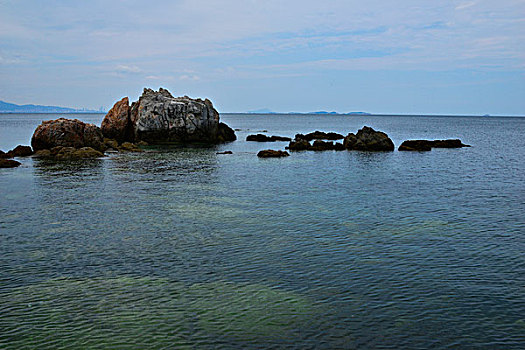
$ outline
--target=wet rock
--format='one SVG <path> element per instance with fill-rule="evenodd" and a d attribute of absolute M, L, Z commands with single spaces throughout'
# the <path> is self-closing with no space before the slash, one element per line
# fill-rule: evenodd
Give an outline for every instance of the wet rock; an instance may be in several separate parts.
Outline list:
<path fill-rule="evenodd" d="M 262 134 L 257 134 L 255 135 L 248 135 L 246 139 L 246 141 L 265 142 L 266 142 L 287 141 L 285 142 L 291 141 L 291 138 L 287 137 L 277 136 L 269 136 Z"/>
<path fill-rule="evenodd" d="M 391 139 L 384 133 L 379 131 L 375 131 L 373 128 L 365 126 L 356 133 L 358 134 L 349 133 L 344 139 L 343 144 L 345 148 L 349 150 L 372 151 L 394 151 L 394 145 Z"/>
<path fill-rule="evenodd" d="M 233 154 L 233 152 L 231 151 L 225 151 L 221 152 L 216 152 L 216 154 L 220 155 L 218 154 L 226 155 Z"/>
<path fill-rule="evenodd" d="M 403 142 L 398 149 L 400 151 L 429 151 L 433 148 L 452 148 L 471 147 L 468 145 L 464 144 L 458 139 L 449 139 L 445 140 L 408 140 Z"/>
<path fill-rule="evenodd" d="M 296 140 L 290 141 L 290 142 L 288 146 L 285 148 L 291 151 L 300 151 L 307 150 L 311 148 L 311 145 L 307 140 L 299 138 L 294 139 Z"/>
<path fill-rule="evenodd" d="M 45 121 L 36 129 L 32 137 L 31 143 L 33 150 L 37 151 L 43 149 L 51 149 L 58 146 L 65 147 L 71 147 L 75 148 L 90 147 L 102 152 L 106 149 L 102 132 L 98 127 L 92 124 L 87 124 L 76 119 L 72 120 L 63 118 L 60 118 L 55 120 Z"/>
<path fill-rule="evenodd" d="M 141 149 L 136 145 L 132 143 L 128 142 L 123 142 L 118 148 L 119 151 L 122 152 L 143 152 L 143 150 Z"/>
<path fill-rule="evenodd" d="M 147 142 L 143 141 L 140 141 L 135 144 L 138 146 L 148 146 L 149 144 Z"/>
<path fill-rule="evenodd" d="M 34 153 L 30 146 L 24 146 L 20 145 L 11 150 L 6 154 L 6 158 L 21 157 L 25 157 L 30 156 Z"/>
<path fill-rule="evenodd" d="M 128 97 L 125 97 L 116 103 L 107 114 L 102 122 L 101 127 L 102 132 L 105 137 L 110 139 L 114 139 L 121 143 L 133 139 L 133 126 L 131 122 L 130 115 L 131 110 Z"/>
<path fill-rule="evenodd" d="M 425 140 L 406 140 L 408 141 L 404 141 L 399 147 L 398 150 L 401 151 L 431 151 L 431 147 L 429 141 Z"/>
<path fill-rule="evenodd" d="M 289 156 L 289 153 L 285 151 L 275 150 L 263 150 L 259 152 L 258 152 L 257 156 L 261 158 L 280 157 L 285 157 Z"/>
<path fill-rule="evenodd" d="M 9 159 L 6 159 L 0 158 L 0 168 L 12 168 L 17 167 L 21 165 L 21 163 L 17 161 Z"/>
<path fill-rule="evenodd" d="M 325 132 L 319 131 L 315 131 L 305 135 L 301 134 L 297 134 L 295 135 L 295 139 L 303 139 L 308 141 L 317 140 L 335 140 L 344 139 L 344 136 L 340 134 L 332 132 L 327 133 Z"/>
<path fill-rule="evenodd" d="M 231 142 L 236 140 L 237 138 L 234 131 L 227 124 L 220 122 L 219 124 L 218 130 L 217 141 L 220 143 Z"/>
<path fill-rule="evenodd" d="M 119 145 L 118 142 L 116 140 L 112 139 L 104 138 L 104 142 L 107 147 L 108 148 L 117 150 Z"/>
<path fill-rule="evenodd" d="M 77 160 L 91 158 L 99 158 L 104 156 L 103 153 L 90 147 L 84 147 L 78 148 L 70 147 L 56 146 L 51 149 L 47 149 L 39 150 L 35 153 L 35 157 L 55 160 L 60 161 Z"/>

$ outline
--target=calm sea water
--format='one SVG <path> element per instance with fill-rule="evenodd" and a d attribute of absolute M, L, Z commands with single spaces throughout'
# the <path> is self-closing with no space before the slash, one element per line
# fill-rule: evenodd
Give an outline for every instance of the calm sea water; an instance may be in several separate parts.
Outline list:
<path fill-rule="evenodd" d="M 0 170 L 0 349 L 110 348 L 115 349 L 307 348 L 460 349 L 525 349 L 525 118 L 330 116 L 279 115 L 221 115 L 221 119 L 238 130 L 236 142 L 209 148 L 177 148 L 149 149 L 146 153 L 114 155 L 103 159 L 68 163 L 54 163 L 21 157 L 22 167 Z M 461 149 L 435 149 L 427 153 L 298 152 L 285 159 L 257 159 L 258 149 L 284 149 L 286 143 L 251 143 L 243 141 L 248 134 L 267 130 L 267 134 L 286 136 L 318 130 L 352 133 L 366 124 L 387 133 L 397 146 L 405 139 L 458 138 L 474 147 Z M 54 119 L 59 115 L 0 115 L 0 149 L 7 150 L 19 144 L 29 144 L 33 129 L 43 120 Z M 75 115 L 78 119 L 99 124 L 104 115 Z M 216 155 L 223 150 L 233 150 L 233 155 Z"/>

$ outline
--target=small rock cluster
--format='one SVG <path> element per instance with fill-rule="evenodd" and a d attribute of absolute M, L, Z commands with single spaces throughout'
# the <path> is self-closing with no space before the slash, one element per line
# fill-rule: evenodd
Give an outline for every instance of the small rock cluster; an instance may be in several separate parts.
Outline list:
<path fill-rule="evenodd" d="M 0 151 L 0 168 L 12 168 L 17 167 L 21 165 L 21 163 L 17 161 L 9 158 L 20 157 L 25 157 L 33 155 L 33 150 L 28 146 L 24 146 L 20 145 L 11 150 L 7 152 Z"/>
<path fill-rule="evenodd" d="M 454 148 L 471 147 L 468 145 L 464 144 L 458 139 L 450 139 L 446 140 L 408 140 L 403 142 L 398 149 L 400 151 L 431 151 L 432 148 Z"/>

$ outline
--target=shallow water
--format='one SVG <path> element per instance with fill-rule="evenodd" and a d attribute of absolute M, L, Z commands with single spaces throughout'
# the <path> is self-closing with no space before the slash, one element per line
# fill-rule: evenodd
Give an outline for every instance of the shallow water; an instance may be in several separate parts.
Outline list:
<path fill-rule="evenodd" d="M 238 130 L 238 141 L 212 148 L 150 148 L 144 153 L 115 155 L 97 160 L 67 163 L 53 163 L 21 157 L 22 167 L 0 170 L 0 349 L 40 348 L 287 348 L 523 348 L 525 344 L 525 138 L 525 118 L 423 117 L 253 115 L 221 115 L 221 119 Z M 258 149 L 284 149 L 286 143 L 253 143 L 243 141 L 248 134 L 268 130 L 267 134 L 286 136 L 313 131 L 355 132 L 366 124 L 387 133 L 397 146 L 407 138 L 458 138 L 474 147 L 459 149 L 435 149 L 427 153 L 298 152 L 285 159 L 257 159 Z M 19 144 L 29 144 L 32 132 L 41 120 L 54 119 L 59 115 L 0 115 L 0 149 L 7 150 Z M 76 115 L 80 119 L 100 124 L 103 115 Z M 233 155 L 216 155 L 223 150 L 233 150 Z"/>

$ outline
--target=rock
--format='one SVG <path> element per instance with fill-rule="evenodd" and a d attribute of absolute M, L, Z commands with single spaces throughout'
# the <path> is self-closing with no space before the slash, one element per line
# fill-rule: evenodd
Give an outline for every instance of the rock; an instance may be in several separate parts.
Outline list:
<path fill-rule="evenodd" d="M 0 150 L 0 159 L 9 158 L 7 154 L 7 153 L 4 152 Z"/>
<path fill-rule="evenodd" d="M 431 151 L 431 147 L 429 141 L 425 140 L 406 140 L 408 141 L 404 141 L 399 147 L 398 150 L 401 151 Z"/>
<path fill-rule="evenodd" d="M 0 159 L 0 168 L 12 168 L 17 167 L 21 165 L 21 163 L 17 161 L 9 159 L 2 159 L 4 158 Z"/>
<path fill-rule="evenodd" d="M 89 158 L 97 158 L 104 157 L 103 153 L 90 147 L 83 147 L 79 148 L 69 147 L 57 146 L 50 149 L 45 149 L 36 151 L 34 155 L 35 157 L 56 160 L 60 161 L 77 160 Z"/>
<path fill-rule="evenodd" d="M 340 134 L 332 132 L 327 133 L 320 131 L 315 131 L 305 135 L 301 134 L 296 134 L 295 139 L 303 139 L 308 141 L 317 140 L 315 139 L 324 140 L 335 140 L 344 139 L 344 136 Z"/>
<path fill-rule="evenodd" d="M 230 142 L 235 141 L 237 138 L 234 131 L 229 126 L 224 123 L 220 122 L 219 125 L 218 130 L 217 141 L 221 143 Z"/>
<path fill-rule="evenodd" d="M 232 154 L 234 153 L 231 151 L 225 151 L 221 152 L 216 152 L 217 155 L 221 154 L 225 155 Z"/>
<path fill-rule="evenodd" d="M 373 151 L 394 151 L 394 145 L 391 139 L 386 134 L 382 132 L 376 131 L 370 127 L 365 126 L 356 133 L 358 134 L 349 133 L 344 139 L 343 144 L 345 148 L 350 150 Z"/>
<path fill-rule="evenodd" d="M 458 139 L 448 139 L 446 140 L 435 140 L 431 141 L 431 147 L 434 148 L 455 148 L 468 147 L 472 147 L 469 145 L 464 144 Z"/>
<path fill-rule="evenodd" d="M 30 156 L 34 153 L 30 146 L 24 146 L 20 145 L 6 153 L 6 158 L 21 157 L 25 157 Z"/>
<path fill-rule="evenodd" d="M 279 136 L 269 136 L 262 134 L 257 134 L 255 135 L 248 135 L 246 139 L 246 141 L 266 142 L 286 141 L 291 141 L 291 138 Z"/>
<path fill-rule="evenodd" d="M 196 142 L 215 143 L 223 141 L 231 141 L 234 135 L 234 131 L 224 125 L 219 127 L 219 115 L 210 100 L 193 99 L 186 96 L 174 98 L 167 90 L 160 88 L 158 92 L 146 88 L 139 100 L 131 105 L 130 118 L 133 128 L 133 139 L 127 141 L 145 141 L 149 143 Z"/>
<path fill-rule="evenodd" d="M 128 97 L 125 97 L 116 103 L 107 114 L 102 122 L 101 127 L 102 132 L 105 137 L 110 139 L 114 139 L 120 142 L 128 141 L 133 139 L 133 126 L 131 122 L 129 101 Z"/>
<path fill-rule="evenodd" d="M 292 142 L 291 140 L 289 144 L 286 148 L 290 150 L 291 151 L 300 151 L 307 150 L 311 148 L 311 145 L 307 140 L 299 138 L 296 137 Z"/>
<path fill-rule="evenodd" d="M 134 144 L 129 142 L 123 142 L 118 148 L 119 151 L 122 152 L 142 152 L 144 151 Z"/>
<path fill-rule="evenodd" d="M 60 118 L 55 120 L 45 121 L 36 129 L 32 137 L 31 144 L 34 150 L 51 149 L 58 146 L 75 148 L 90 147 L 102 152 L 106 149 L 103 139 L 103 135 L 100 128 L 92 124 L 87 124 L 76 119 L 72 120 L 63 118 Z"/>
<path fill-rule="evenodd" d="M 114 150 L 118 149 L 119 144 L 118 143 L 116 140 L 112 139 L 104 138 L 104 142 L 107 147 L 107 148 L 116 149 Z"/>
<path fill-rule="evenodd" d="M 400 151 L 429 151 L 433 148 L 453 148 L 470 147 L 469 145 L 465 145 L 458 139 L 450 139 L 446 140 L 408 140 L 403 142 L 398 149 Z"/>
<path fill-rule="evenodd" d="M 263 150 L 259 152 L 258 152 L 257 156 L 261 158 L 278 157 L 285 157 L 289 156 L 289 153 L 285 151 L 267 150 Z"/>
<path fill-rule="evenodd" d="M 143 141 L 140 141 L 135 144 L 138 146 L 148 146 L 149 144 L 147 142 Z"/>

